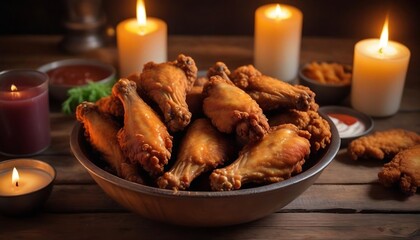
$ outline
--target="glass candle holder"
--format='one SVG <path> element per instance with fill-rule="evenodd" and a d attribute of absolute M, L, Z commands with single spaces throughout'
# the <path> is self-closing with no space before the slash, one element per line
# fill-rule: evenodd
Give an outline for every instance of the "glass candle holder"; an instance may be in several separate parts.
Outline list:
<path fill-rule="evenodd" d="M 0 153 L 7 156 L 28 156 L 37 154 L 45 150 L 50 144 L 51 139 L 50 132 L 49 107 L 48 94 L 48 76 L 44 73 L 34 70 L 19 69 L 0 71 Z"/>

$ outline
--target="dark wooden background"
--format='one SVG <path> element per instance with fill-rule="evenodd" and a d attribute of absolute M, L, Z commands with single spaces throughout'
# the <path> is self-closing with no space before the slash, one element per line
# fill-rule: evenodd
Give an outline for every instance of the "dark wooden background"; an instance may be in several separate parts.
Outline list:
<path fill-rule="evenodd" d="M 397 41 L 406 42 L 420 39 L 420 31 L 418 25 L 420 21 L 420 2 L 416 0 L 348 0 L 344 1 L 332 0 L 280 0 L 276 2 L 293 5 L 300 9 L 304 13 L 303 35 L 308 36 L 342 37 L 360 39 L 371 37 L 379 37 L 385 17 L 388 13 L 390 17 L 390 38 Z M 167 22 L 169 34 L 184 35 L 252 35 L 254 26 L 254 12 L 259 6 L 277 1 L 260 0 L 145 0 L 148 15 L 160 18 Z M 63 21 L 66 16 L 64 8 L 64 0 L 2 0 L 0 4 L 0 34 L 59 34 L 64 33 Z M 107 26 L 115 27 L 122 20 L 135 16 L 135 10 L 136 0 L 102 0 L 103 9 L 107 18 Z"/>

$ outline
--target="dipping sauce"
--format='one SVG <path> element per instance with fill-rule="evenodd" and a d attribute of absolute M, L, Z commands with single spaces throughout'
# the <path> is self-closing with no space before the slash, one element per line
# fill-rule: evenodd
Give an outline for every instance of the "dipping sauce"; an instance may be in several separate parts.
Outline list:
<path fill-rule="evenodd" d="M 93 65 L 70 65 L 66 66 L 61 66 L 57 68 L 47 71 L 48 76 L 50 77 L 50 84 L 71 85 L 85 85 L 89 81 L 95 82 L 103 79 L 109 76 L 111 73 L 110 71 L 102 67 Z"/>
<path fill-rule="evenodd" d="M 356 136 L 362 134 L 366 129 L 365 125 L 358 119 L 352 116 L 346 114 L 330 113 L 328 115 L 336 126 L 340 136 L 340 138 L 344 138 Z"/>

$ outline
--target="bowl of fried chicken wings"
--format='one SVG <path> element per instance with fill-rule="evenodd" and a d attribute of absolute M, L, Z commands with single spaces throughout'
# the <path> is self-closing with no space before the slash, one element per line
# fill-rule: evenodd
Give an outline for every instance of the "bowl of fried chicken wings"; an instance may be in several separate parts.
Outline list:
<path fill-rule="evenodd" d="M 83 102 L 77 107 L 76 114 L 77 121 L 71 133 L 70 144 L 75 156 L 106 194 L 126 208 L 146 218 L 168 223 L 189 226 L 225 226 L 248 222 L 264 217 L 282 208 L 295 199 L 311 185 L 334 158 L 340 146 L 340 139 L 336 128 L 329 118 L 318 111 L 313 92 L 307 87 L 289 84 L 265 75 L 250 65 L 240 66 L 232 71 L 222 62 L 217 62 L 208 69 L 206 76 L 198 77 L 195 62 L 191 57 L 181 54 L 173 61 L 158 63 L 146 63 L 142 71 L 120 79 L 113 87 L 111 95 L 96 102 Z"/>

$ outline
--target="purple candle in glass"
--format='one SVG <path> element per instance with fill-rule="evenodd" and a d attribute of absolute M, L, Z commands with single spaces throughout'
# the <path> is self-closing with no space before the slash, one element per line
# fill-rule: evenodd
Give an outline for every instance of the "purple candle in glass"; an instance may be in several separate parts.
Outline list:
<path fill-rule="evenodd" d="M 4 155 L 13 156 L 30 156 L 41 152 L 49 146 L 51 140 L 50 131 L 48 92 L 48 76 L 44 73 L 33 70 L 17 69 L 15 70 L 9 70 L 0 72 L 0 153 Z"/>

